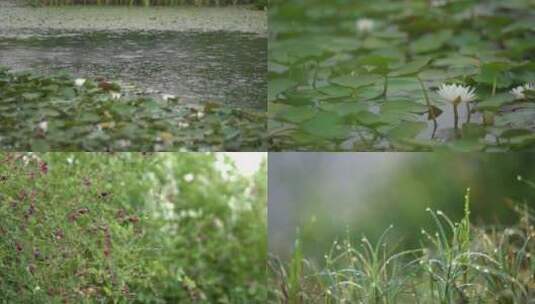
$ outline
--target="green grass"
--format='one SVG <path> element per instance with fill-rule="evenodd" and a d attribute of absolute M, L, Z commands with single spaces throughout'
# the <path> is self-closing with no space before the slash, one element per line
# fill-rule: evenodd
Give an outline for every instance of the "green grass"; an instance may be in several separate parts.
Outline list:
<path fill-rule="evenodd" d="M 531 255 L 535 251 L 534 228 L 535 213 L 526 207 L 515 207 L 520 219 L 518 225 L 510 227 L 477 227 L 470 223 L 470 197 L 468 189 L 465 199 L 465 217 L 456 223 L 440 210 L 427 209 L 436 226 L 436 232 L 421 231 L 422 238 L 420 247 L 412 250 L 401 250 L 395 240 L 389 240 L 388 233 L 396 227 L 389 227 L 375 243 L 364 237 L 356 243 L 348 233 L 342 242 L 335 241 L 321 263 L 315 263 L 303 257 L 300 246 L 296 246 L 292 260 L 286 263 L 273 256 L 270 263 L 270 283 L 274 290 L 270 295 L 270 302 L 295 304 L 308 303 L 373 303 L 377 304 L 398 303 L 439 303 L 443 304 L 474 303 L 528 303 L 535 295 L 535 263 Z M 533 183 L 526 181 L 527 185 L 535 188 Z"/>
<path fill-rule="evenodd" d="M 217 155 L 209 153 L 0 153 L 0 303 L 265 303 L 266 287 L 266 164 L 254 176 L 244 177 L 231 167 L 225 177 L 217 166 Z"/>

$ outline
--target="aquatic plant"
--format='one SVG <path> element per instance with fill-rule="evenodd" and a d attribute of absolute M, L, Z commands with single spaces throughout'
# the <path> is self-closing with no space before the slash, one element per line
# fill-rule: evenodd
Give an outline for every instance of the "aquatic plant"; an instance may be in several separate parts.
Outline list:
<path fill-rule="evenodd" d="M 535 150 L 535 99 L 531 89 L 523 99 L 517 86 L 533 82 L 533 33 L 531 29 L 530 0 L 508 1 L 398 1 L 388 0 L 366 1 L 338 1 L 318 0 L 306 2 L 298 0 L 273 0 L 269 12 L 270 27 L 268 84 L 269 140 L 270 150 L 281 151 L 434 151 L 438 150 L 469 151 Z M 476 90 L 478 99 L 458 105 L 446 102 L 437 94 L 441 85 L 454 83 Z"/>
<path fill-rule="evenodd" d="M 121 96 L 119 85 L 113 82 L 72 79 L 69 75 L 39 76 L 28 73 L 13 73 L 5 69 L 0 69 L 0 133 L 0 146 L 3 150 L 32 151 L 64 150 L 79 151 L 150 151 L 203 150 L 220 151 L 265 150 L 265 118 L 263 113 L 233 108 L 228 108 L 214 102 L 208 102 L 203 105 L 185 105 L 175 98 L 167 98 L 166 101 L 140 97 L 130 98 Z"/>
<path fill-rule="evenodd" d="M 474 227 L 470 220 L 470 194 L 468 189 L 465 199 L 465 216 L 456 223 L 440 210 L 427 209 L 436 226 L 436 232 L 421 231 L 422 238 L 421 247 L 410 250 L 396 250 L 391 243 L 397 244 L 387 236 L 395 227 L 389 227 L 374 245 L 365 237 L 354 243 L 349 232 L 343 241 L 335 241 L 320 263 L 305 258 L 299 245 L 294 248 L 294 255 L 288 263 L 283 261 L 273 256 L 270 262 L 270 281 L 273 291 L 270 295 L 270 303 L 326 303 L 330 304 L 341 303 L 475 303 L 528 303 L 535 296 L 534 279 L 535 267 L 531 255 L 535 250 L 533 218 L 535 213 L 526 206 L 514 205 L 520 217 L 519 225 L 510 227 Z M 529 185 L 535 190 L 535 184 L 525 181 Z"/>
<path fill-rule="evenodd" d="M 439 88 L 437 92 L 443 99 L 452 104 L 453 108 L 454 118 L 454 126 L 455 130 L 458 130 L 459 118 L 458 108 L 459 104 L 464 102 L 469 110 L 469 102 L 476 100 L 475 90 L 474 88 L 453 84 L 450 85 L 446 84 L 442 84 Z"/>

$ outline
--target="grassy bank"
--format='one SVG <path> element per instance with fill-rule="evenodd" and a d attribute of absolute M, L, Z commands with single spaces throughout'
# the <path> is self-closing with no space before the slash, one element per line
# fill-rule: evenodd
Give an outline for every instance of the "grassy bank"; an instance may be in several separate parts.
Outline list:
<path fill-rule="evenodd" d="M 470 215 L 470 198 L 468 190 L 465 199 L 465 216 L 456 223 L 441 211 L 426 210 L 436 224 L 436 231 L 421 230 L 421 246 L 411 250 L 399 249 L 399 239 L 389 238 L 395 227 L 389 227 L 375 243 L 365 237 L 357 241 L 349 234 L 340 241 L 335 241 L 320 263 L 308 260 L 302 251 L 299 239 L 295 245 L 292 260 L 286 263 L 274 258 L 270 264 L 272 293 L 270 299 L 272 303 L 298 304 L 303 303 L 434 303 L 504 303 L 529 303 L 535 296 L 535 264 L 532 255 L 535 249 L 534 211 L 518 203 L 515 208 L 519 216 L 518 225 L 508 227 L 472 225 Z M 525 182 L 530 186 L 535 189 L 535 183 Z"/>

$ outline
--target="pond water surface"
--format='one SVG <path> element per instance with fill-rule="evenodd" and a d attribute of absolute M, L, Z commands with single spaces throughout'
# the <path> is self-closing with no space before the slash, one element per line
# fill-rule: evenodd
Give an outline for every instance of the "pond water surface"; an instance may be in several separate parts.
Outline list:
<path fill-rule="evenodd" d="M 267 39 L 254 34 L 231 32 L 165 32 L 143 31 L 141 32 L 50 32 L 37 35 L 33 32 L 29 36 L 18 35 L 14 36 L 0 35 L 0 65 L 4 65 L 16 71 L 29 70 L 43 74 L 67 71 L 76 77 L 93 78 L 98 76 L 135 86 L 135 91 L 149 95 L 172 94 L 189 103 L 200 103 L 208 101 L 216 101 L 229 106 L 240 107 L 265 111 L 267 107 L 266 101 Z"/>

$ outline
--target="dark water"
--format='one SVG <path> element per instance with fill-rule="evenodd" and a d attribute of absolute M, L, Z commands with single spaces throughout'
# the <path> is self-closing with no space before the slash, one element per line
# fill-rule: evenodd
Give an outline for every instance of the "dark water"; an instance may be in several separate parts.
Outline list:
<path fill-rule="evenodd" d="M 16 70 L 26 70 L 30 69 L 39 73 L 52 73 L 60 71 L 68 71 L 76 77 L 89 78 L 100 76 L 134 85 L 150 95 L 156 95 L 161 93 L 177 95 L 186 102 L 217 101 L 232 106 L 261 110 L 266 110 L 267 84 L 266 80 L 267 62 L 267 39 L 253 34 L 226 32 L 93 32 L 91 33 L 49 33 L 37 36 L 10 38 L 0 36 L 0 65 L 4 65 Z"/>

